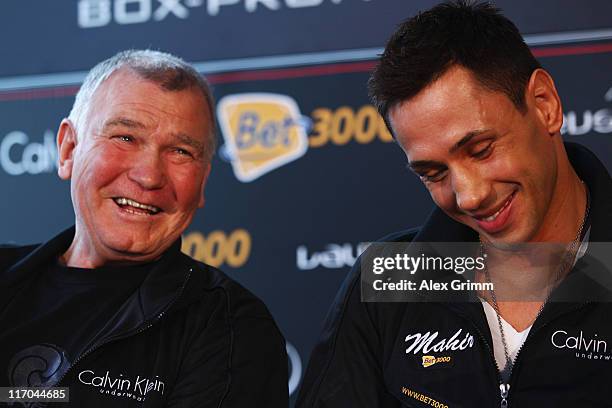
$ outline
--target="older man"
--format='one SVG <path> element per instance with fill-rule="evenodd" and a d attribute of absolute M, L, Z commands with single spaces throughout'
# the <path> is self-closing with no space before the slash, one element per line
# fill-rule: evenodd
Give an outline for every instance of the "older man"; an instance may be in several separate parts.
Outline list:
<path fill-rule="evenodd" d="M 69 117 L 62 121 L 58 132 L 59 176 L 70 181 L 76 225 L 43 245 L 0 249 L 0 386 L 69 387 L 70 405 L 81 407 L 287 407 L 287 364 L 283 338 L 264 304 L 217 269 L 195 261 L 180 252 L 180 236 L 204 202 L 204 191 L 214 149 L 214 121 L 212 95 L 206 82 L 191 66 L 171 55 L 153 51 L 124 51 L 92 68 L 81 87 Z"/>
<path fill-rule="evenodd" d="M 495 284 L 471 301 L 468 293 L 440 298 L 423 292 L 409 303 L 361 302 L 359 282 L 373 270 L 363 261 L 354 268 L 328 318 L 324 338 L 311 357 L 298 402 L 298 407 L 522 407 L 593 407 L 610 405 L 612 326 L 611 292 L 601 279 L 611 267 L 594 254 L 600 243 L 612 241 L 612 182 L 605 166 L 585 147 L 563 143 L 560 132 L 563 119 L 561 103 L 552 78 L 534 58 L 515 26 L 490 5 L 458 1 L 441 4 L 403 23 L 389 41 L 369 84 L 373 99 L 407 157 L 409 166 L 426 185 L 437 208 L 421 228 L 392 235 L 386 241 L 413 243 L 408 248 L 419 246 L 418 242 L 482 242 L 482 249 L 476 253 L 484 265 L 475 275 L 477 283 Z M 534 248 L 544 248 L 544 257 L 525 257 Z M 420 269 L 420 279 L 432 278 Z M 435 280 L 442 291 L 444 282 Z"/>

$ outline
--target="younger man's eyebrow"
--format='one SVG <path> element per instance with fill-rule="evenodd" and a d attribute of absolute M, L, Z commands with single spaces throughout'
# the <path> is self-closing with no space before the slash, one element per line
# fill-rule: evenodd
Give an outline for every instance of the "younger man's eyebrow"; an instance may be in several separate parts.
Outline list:
<path fill-rule="evenodd" d="M 449 149 L 449 153 L 454 153 L 462 147 L 469 143 L 473 138 L 488 132 L 491 130 L 489 129 L 483 129 L 471 131 L 467 133 Z M 411 170 L 416 171 L 419 169 L 428 168 L 438 168 L 446 166 L 442 163 L 437 161 L 431 160 L 416 160 L 418 161 L 409 162 L 408 166 Z"/>
<path fill-rule="evenodd" d="M 417 172 L 415 171 L 421 170 L 425 168 L 432 168 L 436 167 L 438 168 L 446 166 L 442 163 L 437 161 L 431 160 L 418 160 L 416 161 L 409 162 L 407 166 L 413 171 Z"/>
<path fill-rule="evenodd" d="M 473 138 L 482 134 L 490 131 L 490 129 L 483 129 L 481 130 L 476 130 L 468 132 L 465 136 L 464 136 L 449 149 L 449 153 L 453 153 L 468 143 Z"/>

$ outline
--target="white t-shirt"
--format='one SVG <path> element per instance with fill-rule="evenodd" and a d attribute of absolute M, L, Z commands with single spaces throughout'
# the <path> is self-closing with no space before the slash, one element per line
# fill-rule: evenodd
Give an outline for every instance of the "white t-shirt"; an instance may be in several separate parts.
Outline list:
<path fill-rule="evenodd" d="M 506 368 L 507 363 L 496 311 L 487 301 L 482 301 L 488 325 L 492 336 L 494 356 L 499 368 L 503 372 Z M 501 321 L 503 328 L 505 337 L 508 348 L 508 352 L 511 360 L 514 361 L 519 350 L 525 341 L 532 326 L 530 326 L 521 332 L 517 332 L 513 327 L 502 318 Z"/>
<path fill-rule="evenodd" d="M 494 356 L 501 373 L 505 371 L 507 363 L 496 311 L 489 303 L 481 299 L 489 328 L 492 336 Z M 508 349 L 509 358 L 514 362 L 519 351 L 526 339 L 533 325 L 518 333 L 511 325 L 501 318 L 501 320 Z M 590 233 L 590 227 L 586 233 L 577 252 L 574 263 L 584 255 L 588 247 L 588 240 Z"/>

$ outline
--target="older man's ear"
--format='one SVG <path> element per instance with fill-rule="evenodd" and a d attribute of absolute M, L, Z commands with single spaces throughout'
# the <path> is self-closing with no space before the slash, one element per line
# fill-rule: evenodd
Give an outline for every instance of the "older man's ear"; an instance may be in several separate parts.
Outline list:
<path fill-rule="evenodd" d="M 72 172 L 74 151 L 77 144 L 77 137 L 76 130 L 73 123 L 69 119 L 65 118 L 62 121 L 59 127 L 57 135 L 58 161 L 59 160 L 58 174 L 61 179 L 67 180 L 71 178 Z"/>

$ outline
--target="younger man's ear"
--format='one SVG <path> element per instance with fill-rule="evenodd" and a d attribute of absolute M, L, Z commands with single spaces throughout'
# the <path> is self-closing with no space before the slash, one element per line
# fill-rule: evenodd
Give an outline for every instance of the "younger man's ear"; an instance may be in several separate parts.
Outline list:
<path fill-rule="evenodd" d="M 71 178 L 72 173 L 74 152 L 78 142 L 77 137 L 76 129 L 74 125 L 70 120 L 71 119 L 64 118 L 61 123 L 58 130 L 57 137 L 58 157 L 59 161 L 58 174 L 61 179 L 67 180 Z"/>
<path fill-rule="evenodd" d="M 535 107 L 535 111 L 542 124 L 551 136 L 559 134 L 563 123 L 563 114 L 561 102 L 553 80 L 549 73 L 543 69 L 539 68 L 534 71 L 531 76 L 527 88 L 526 97 L 528 107 L 531 103 Z"/>

